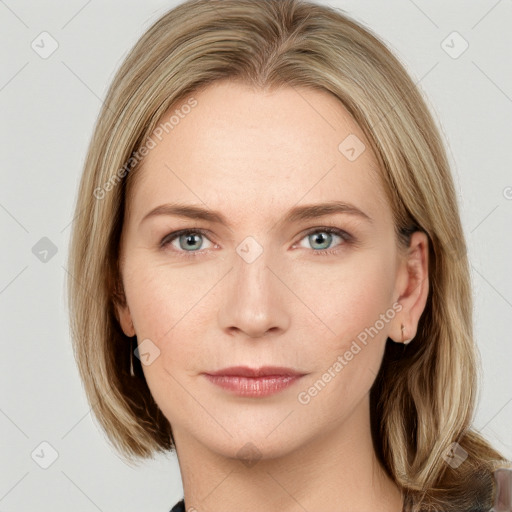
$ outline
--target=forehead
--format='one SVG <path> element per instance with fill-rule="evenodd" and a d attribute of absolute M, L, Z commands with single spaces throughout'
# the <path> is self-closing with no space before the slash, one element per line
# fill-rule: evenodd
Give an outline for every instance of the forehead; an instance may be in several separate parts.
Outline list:
<path fill-rule="evenodd" d="M 270 91 L 261 91 L 232 81 L 215 82 L 192 97 L 198 102 L 194 108 L 179 110 L 188 98 L 173 106 L 162 118 L 160 127 L 175 113 L 173 126 L 151 136 L 156 144 L 145 157 L 130 198 L 130 209 L 139 220 L 148 210 L 161 204 L 176 202 L 205 205 L 242 218 L 244 212 L 257 212 L 261 214 L 287 208 L 300 202 L 311 203 L 332 200 L 347 200 L 366 211 L 376 212 L 386 207 L 376 159 L 361 129 L 339 101 L 329 92 L 288 86 Z"/>

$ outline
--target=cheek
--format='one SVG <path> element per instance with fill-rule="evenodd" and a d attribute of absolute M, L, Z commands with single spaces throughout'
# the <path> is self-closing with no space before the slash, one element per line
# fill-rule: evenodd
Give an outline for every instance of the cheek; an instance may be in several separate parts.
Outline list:
<path fill-rule="evenodd" d="M 295 261 L 293 266 L 286 268 L 275 267 L 279 277 L 268 283 L 275 288 L 270 292 L 280 294 L 285 314 L 290 317 L 292 327 L 308 334 L 300 337 L 305 341 L 321 339 L 326 341 L 309 345 L 315 347 L 321 346 L 324 353 L 342 350 L 360 335 L 364 338 L 365 329 L 371 328 L 392 305 L 390 299 L 393 288 L 393 268 L 391 259 L 385 251 L 369 250 L 348 253 L 337 261 L 319 256 L 314 260 Z M 219 264 L 181 265 L 162 263 L 148 264 L 148 254 L 142 254 L 128 262 L 125 285 L 129 306 L 140 340 L 148 338 L 156 344 L 166 359 L 169 352 L 195 359 L 205 332 L 215 327 L 215 313 L 224 300 L 233 299 L 222 295 L 223 288 L 234 294 L 237 287 L 230 286 L 224 287 L 222 280 L 228 267 Z M 314 357 L 322 357 L 316 348 Z"/>
<path fill-rule="evenodd" d="M 147 344 L 157 356 L 151 364 L 143 366 L 144 375 L 154 397 L 160 405 L 169 400 L 169 396 L 182 397 L 177 402 L 183 401 L 183 389 L 179 383 L 186 387 L 194 374 L 209 366 L 204 362 L 207 352 L 207 324 L 214 309 L 207 293 L 215 283 L 213 273 L 202 276 L 188 269 L 171 268 L 167 265 L 156 265 L 150 266 L 141 259 L 138 263 L 134 261 L 131 266 L 138 270 L 130 272 L 125 286 L 129 304 L 136 328 L 139 345 L 148 338 L 152 343 Z"/>
<path fill-rule="evenodd" d="M 304 293 L 309 292 L 311 300 L 308 304 L 322 321 L 312 321 L 313 316 L 309 315 L 304 319 L 303 330 L 309 332 L 308 338 L 313 338 L 312 326 L 323 325 L 323 334 L 315 338 L 320 342 L 309 344 L 303 352 L 309 352 L 307 360 L 311 361 L 312 374 L 306 379 L 297 396 L 298 403 L 321 421 L 332 421 L 333 417 L 340 418 L 349 414 L 369 391 L 380 368 L 390 324 L 395 315 L 390 299 L 393 290 L 392 271 L 387 266 L 385 260 L 376 257 L 372 260 L 366 259 L 365 264 L 335 273 L 322 289 L 313 287 L 303 288 Z"/>
<path fill-rule="evenodd" d="M 305 315 L 297 315 L 297 321 L 303 316 L 303 329 L 321 329 L 321 333 L 328 344 L 327 349 L 341 349 L 354 338 L 377 323 L 377 329 L 387 332 L 387 323 L 378 322 L 382 315 L 394 315 L 391 301 L 394 283 L 394 273 L 391 260 L 380 253 L 369 253 L 364 255 L 353 256 L 338 265 L 327 265 L 305 266 L 297 276 L 294 282 L 294 292 L 308 308 L 303 308 Z"/>
<path fill-rule="evenodd" d="M 125 285 L 130 310 L 139 335 L 151 339 L 159 346 L 167 339 L 174 336 L 174 332 L 178 332 L 198 322 L 198 318 L 201 314 L 201 307 L 206 295 L 215 283 L 215 277 L 212 272 L 206 274 L 203 268 L 198 271 L 182 268 L 172 268 L 167 264 L 156 264 L 149 266 L 142 257 L 138 263 L 135 259 L 132 264 L 133 271 L 126 274 L 130 276 Z"/>

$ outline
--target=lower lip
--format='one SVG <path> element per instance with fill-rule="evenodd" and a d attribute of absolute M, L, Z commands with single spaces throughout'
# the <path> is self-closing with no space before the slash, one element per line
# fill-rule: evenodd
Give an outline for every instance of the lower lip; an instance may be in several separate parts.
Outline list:
<path fill-rule="evenodd" d="M 254 377 L 213 375 L 204 375 L 214 384 L 226 390 L 242 396 L 255 397 L 262 397 L 274 394 L 287 388 L 300 379 L 301 375 L 282 375 Z"/>

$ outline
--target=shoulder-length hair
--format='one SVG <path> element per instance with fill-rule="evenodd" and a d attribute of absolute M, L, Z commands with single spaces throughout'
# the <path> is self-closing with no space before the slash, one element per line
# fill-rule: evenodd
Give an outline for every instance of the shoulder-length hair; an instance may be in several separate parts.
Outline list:
<path fill-rule="evenodd" d="M 132 356 L 137 337 L 128 338 L 120 327 L 114 304 L 125 304 L 118 259 L 124 209 L 142 160 L 155 142 L 151 135 L 159 123 L 168 132 L 174 121 L 162 118 L 176 105 L 183 114 L 198 104 L 192 95 L 217 80 L 230 79 L 264 90 L 287 86 L 332 92 L 359 124 L 379 161 L 382 180 L 393 214 L 398 247 L 407 247 L 409 234 L 420 229 L 429 237 L 429 296 L 413 343 L 406 346 L 388 341 L 382 365 L 371 391 L 371 420 L 376 452 L 383 466 L 411 502 L 411 510 L 487 510 L 492 506 L 495 489 L 492 470 L 510 463 L 470 426 L 475 407 L 479 366 L 473 333 L 472 298 L 467 252 L 452 178 L 440 134 L 420 92 L 402 64 L 370 30 L 346 16 L 342 11 L 302 0 L 189 0 L 168 11 L 145 32 L 120 66 L 109 89 L 93 132 L 79 188 L 69 255 L 68 294 L 74 352 L 87 397 L 100 424 L 115 448 L 130 462 L 175 449 L 171 426 L 155 402 L 144 379 L 140 361 Z M 467 457 L 461 464 L 450 464 L 450 455 L 465 453 Z"/>

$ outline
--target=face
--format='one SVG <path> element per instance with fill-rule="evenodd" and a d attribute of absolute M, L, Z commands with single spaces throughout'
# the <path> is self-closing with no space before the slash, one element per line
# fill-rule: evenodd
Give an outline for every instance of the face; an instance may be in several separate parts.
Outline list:
<path fill-rule="evenodd" d="M 391 212 L 378 176 L 377 163 L 362 132 L 338 100 L 328 93 L 288 87 L 265 93 L 229 81 L 215 83 L 194 96 L 198 104 L 167 133 L 148 154 L 129 200 L 131 209 L 124 219 L 121 250 L 121 268 L 127 305 L 117 311 L 126 334 L 136 333 L 147 383 L 157 403 L 170 422 L 177 440 L 186 436 L 217 453 L 232 458 L 248 441 L 257 447 L 262 457 L 277 457 L 335 431 L 341 431 L 367 396 L 380 366 L 387 337 L 395 333 L 399 306 L 395 303 L 405 285 L 402 262 L 395 239 Z M 283 377 L 248 381 L 241 378 L 211 378 L 205 375 L 236 365 L 255 369 L 266 366 L 284 367 L 300 374 L 296 378 Z M 168 211 L 146 216 L 160 205 L 179 205 L 215 211 L 218 217 L 189 217 Z M 327 203 L 347 204 L 351 208 L 326 210 L 308 208 Z"/>

